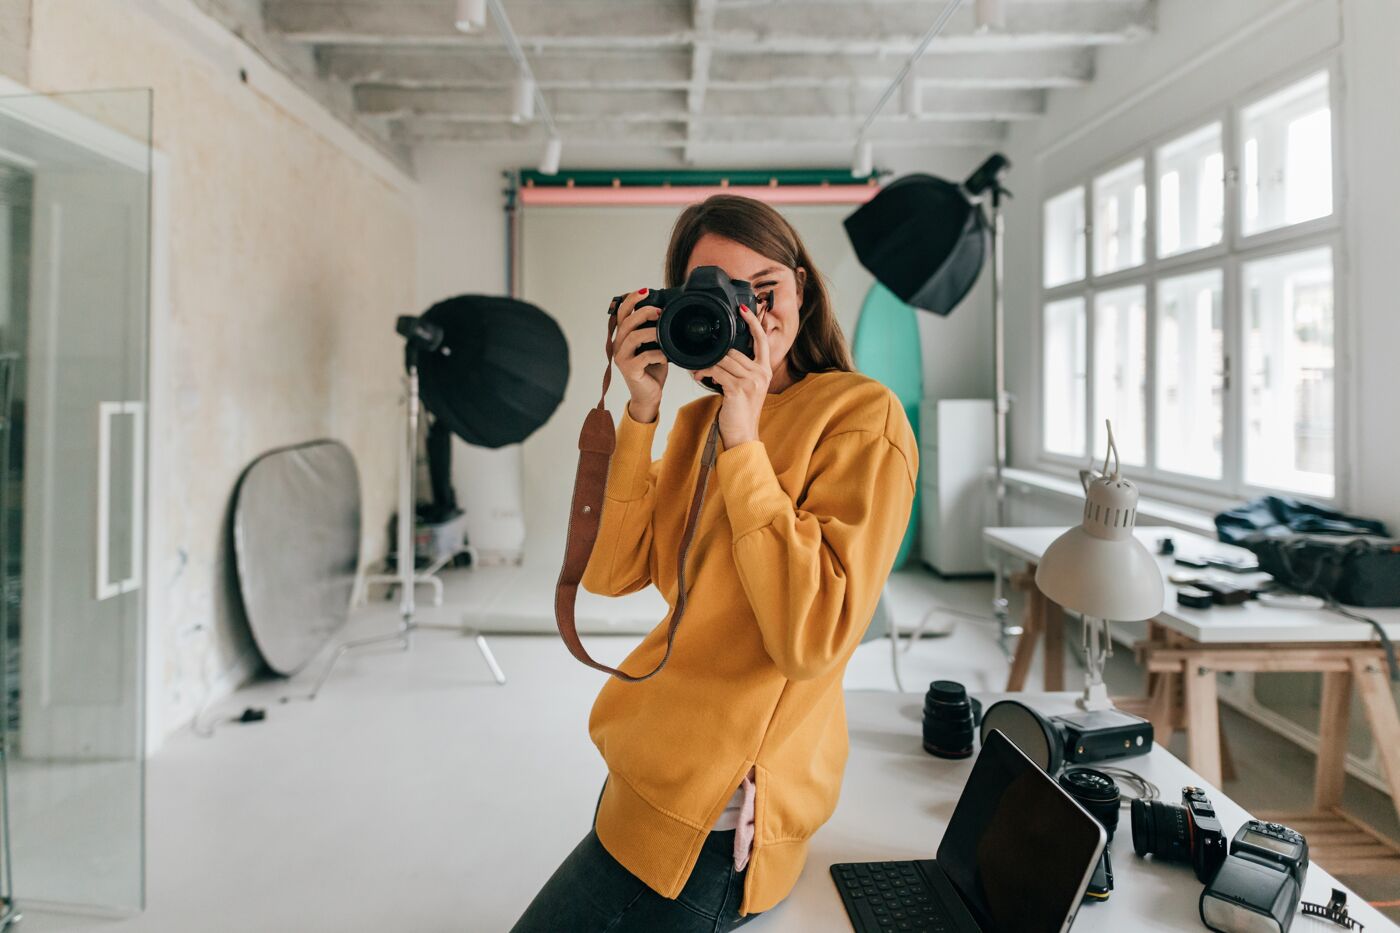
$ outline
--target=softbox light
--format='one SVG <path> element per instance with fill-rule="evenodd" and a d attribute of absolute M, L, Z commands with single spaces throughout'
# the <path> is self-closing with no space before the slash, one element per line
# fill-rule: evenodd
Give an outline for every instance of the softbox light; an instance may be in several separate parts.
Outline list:
<path fill-rule="evenodd" d="M 990 236 L 981 206 L 970 201 L 961 186 L 933 176 L 915 173 L 895 180 L 843 221 L 859 262 L 882 284 L 908 305 L 943 315 L 950 314 L 975 283 L 989 250 Z"/>
<path fill-rule="evenodd" d="M 443 340 L 435 350 L 418 355 L 419 394 L 426 408 L 466 442 L 491 449 L 523 441 L 549 419 L 563 399 L 570 373 L 567 341 L 560 327 L 546 312 L 527 302 L 500 296 L 462 295 L 435 304 L 422 315 L 420 320 L 442 330 Z"/>

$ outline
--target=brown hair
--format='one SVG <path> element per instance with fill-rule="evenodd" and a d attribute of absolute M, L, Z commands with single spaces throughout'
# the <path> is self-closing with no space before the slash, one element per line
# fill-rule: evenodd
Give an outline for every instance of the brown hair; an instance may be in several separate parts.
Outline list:
<path fill-rule="evenodd" d="M 851 371 L 855 369 L 846 339 L 832 308 L 825 282 L 795 229 L 777 210 L 762 201 L 742 196 L 719 194 L 686 208 L 678 218 L 672 232 L 665 259 L 666 287 L 676 287 L 684 282 L 690 256 L 703 234 L 712 233 L 738 243 L 795 271 L 799 267 L 806 271 L 805 281 L 800 283 L 801 293 L 797 336 L 784 359 L 793 381 L 809 373 L 832 370 Z"/>

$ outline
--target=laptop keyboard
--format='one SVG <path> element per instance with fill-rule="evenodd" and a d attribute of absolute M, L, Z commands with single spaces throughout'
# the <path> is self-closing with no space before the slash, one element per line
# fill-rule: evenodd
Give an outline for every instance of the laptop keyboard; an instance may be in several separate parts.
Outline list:
<path fill-rule="evenodd" d="M 954 922 L 937 895 L 911 862 L 838 863 L 831 866 L 831 873 L 842 898 L 856 933 L 885 933 L 889 931 L 929 933 L 953 933 L 956 929 Z"/>

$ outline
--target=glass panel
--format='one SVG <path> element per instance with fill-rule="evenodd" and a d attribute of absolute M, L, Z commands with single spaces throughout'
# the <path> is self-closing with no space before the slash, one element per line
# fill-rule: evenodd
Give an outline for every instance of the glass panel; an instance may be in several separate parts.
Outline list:
<path fill-rule="evenodd" d="M 1222 271 L 1217 269 L 1162 280 L 1158 285 L 1156 355 L 1156 458 L 1159 469 L 1214 479 L 1222 476 L 1224 361 L 1222 296 Z"/>
<path fill-rule="evenodd" d="M 1274 94 L 1242 110 L 1241 133 L 1243 172 L 1242 231 L 1247 235 L 1324 216 L 1332 213 L 1332 143 L 1328 74 L 1324 71 Z"/>
<path fill-rule="evenodd" d="M 1146 460 L 1146 327 L 1145 286 L 1136 285 L 1097 294 L 1094 304 L 1094 342 L 1093 365 L 1094 407 L 1094 443 L 1092 449 L 1096 456 L 1107 448 L 1106 418 L 1112 420 L 1115 440 L 1122 464 L 1142 466 Z"/>
<path fill-rule="evenodd" d="M 1221 124 L 1213 123 L 1163 146 L 1155 153 L 1158 190 L 1158 219 L 1157 254 L 1166 257 L 1217 244 L 1222 240 L 1224 176 L 1221 142 Z"/>
<path fill-rule="evenodd" d="M 1094 228 L 1094 275 L 1101 275 L 1142 264 L 1144 260 L 1145 227 L 1146 211 L 1143 160 L 1137 159 L 1098 177 L 1094 182 L 1095 223 Z"/>
<path fill-rule="evenodd" d="M 1043 275 L 1045 287 L 1053 287 L 1081 279 L 1085 276 L 1085 195 L 1082 186 L 1063 193 L 1044 203 L 1044 234 Z"/>
<path fill-rule="evenodd" d="M 1248 484 L 1329 497 L 1334 493 L 1334 376 L 1333 271 L 1331 249 L 1325 247 L 1273 257 L 1245 264 L 1243 270 L 1247 386 L 1245 404 L 1245 473 Z"/>
<path fill-rule="evenodd" d="M 1086 395 L 1086 329 L 1085 302 L 1082 296 L 1046 304 L 1044 311 L 1044 420 L 1043 433 L 1045 449 L 1050 452 L 1078 456 L 1084 455 Z"/>
<path fill-rule="evenodd" d="M 0 258 L 7 283 L 28 282 L 28 288 L 6 287 L 0 325 L 0 363 L 13 367 L 8 381 L 0 364 L 0 406 L 7 431 L 0 503 L 0 563 L 4 569 L 5 743 L 8 774 L 14 895 L 21 906 L 28 900 L 111 909 L 139 908 L 143 903 L 144 662 L 145 340 L 148 303 L 151 97 L 147 90 L 0 98 L 0 162 L 4 162 L 6 239 Z"/>

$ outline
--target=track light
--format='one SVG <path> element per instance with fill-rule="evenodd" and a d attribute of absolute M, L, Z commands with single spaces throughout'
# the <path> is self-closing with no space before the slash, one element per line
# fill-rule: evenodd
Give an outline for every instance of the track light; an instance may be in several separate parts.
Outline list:
<path fill-rule="evenodd" d="M 554 176 L 559 172 L 562 150 L 562 140 L 557 136 L 551 136 L 547 141 L 543 156 L 539 165 L 539 172 L 544 175 Z"/>
<path fill-rule="evenodd" d="M 1005 0 L 976 0 L 975 9 L 975 18 L 978 31 L 1000 31 L 1005 29 L 1006 25 Z"/>
<path fill-rule="evenodd" d="M 534 119 L 535 109 L 535 84 L 533 80 L 523 74 L 517 77 L 514 87 L 514 105 L 512 117 L 512 122 L 519 124 L 528 122 Z"/>
<path fill-rule="evenodd" d="M 853 177 L 866 178 L 873 173 L 873 147 L 871 142 L 867 140 L 862 140 L 857 143 L 854 153 L 851 172 Z"/>
<path fill-rule="evenodd" d="M 460 32 L 469 32 L 481 30 L 485 27 L 487 14 L 487 0 L 457 0 L 456 8 L 455 25 Z"/>
<path fill-rule="evenodd" d="M 914 74 L 910 73 L 901 84 L 901 106 L 904 114 L 911 118 L 917 118 L 920 114 L 922 109 L 921 102 L 921 89 Z"/>

